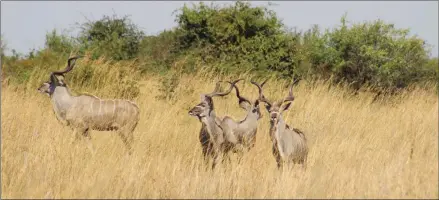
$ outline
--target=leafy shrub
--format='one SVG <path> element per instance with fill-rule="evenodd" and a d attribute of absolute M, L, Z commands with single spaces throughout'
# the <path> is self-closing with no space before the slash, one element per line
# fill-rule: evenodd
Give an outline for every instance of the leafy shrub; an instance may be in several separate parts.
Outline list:
<path fill-rule="evenodd" d="M 331 31 L 326 31 L 322 38 L 316 38 L 313 34 L 314 40 L 309 52 L 310 59 L 313 65 L 314 72 L 322 74 L 331 74 L 336 82 L 344 81 L 348 83 L 353 83 L 352 86 L 357 89 L 364 85 L 370 85 L 380 89 L 384 89 L 388 88 L 393 89 L 405 87 L 409 84 L 416 82 L 423 78 L 421 73 L 424 65 L 428 59 L 424 41 L 414 36 L 408 37 L 409 29 L 396 29 L 393 24 L 387 24 L 380 20 L 365 23 L 353 24 L 350 28 L 347 24 L 345 15 L 341 20 L 341 26 Z"/>
<path fill-rule="evenodd" d="M 45 43 L 45 49 L 47 49 L 53 52 L 55 52 L 59 53 L 63 55 L 67 55 L 74 50 L 75 46 L 77 49 L 77 43 L 76 43 L 74 38 L 71 38 L 64 34 L 58 34 L 56 30 L 54 30 L 51 32 L 46 34 Z"/>
<path fill-rule="evenodd" d="M 275 72 L 279 72 L 284 75 L 291 75 L 294 68 L 297 64 L 293 58 L 296 50 L 295 41 L 297 39 L 294 34 L 289 34 L 283 29 L 283 25 L 274 12 L 262 7 L 251 7 L 250 3 L 238 1 L 234 5 L 222 8 L 213 5 L 209 7 L 202 3 L 191 8 L 189 8 L 185 5 L 177 16 L 178 29 L 181 33 L 179 36 L 178 50 L 183 51 L 195 50 L 204 62 L 209 63 L 228 63 L 221 70 L 231 73 L 252 71 L 258 73 Z"/>
<path fill-rule="evenodd" d="M 142 73 L 147 71 L 152 72 L 161 73 L 165 72 L 170 69 L 172 64 L 176 59 L 178 55 L 174 48 L 176 45 L 178 36 L 178 32 L 174 30 L 166 30 L 155 36 L 147 36 L 143 38 L 140 44 L 140 53 L 139 58 L 141 63 L 144 63 L 141 67 Z"/>
<path fill-rule="evenodd" d="M 81 31 L 78 39 L 83 50 L 93 50 L 93 58 L 97 58 L 101 56 L 105 56 L 113 59 L 114 60 L 126 60 L 135 58 L 139 52 L 140 43 L 144 35 L 135 24 L 132 23 L 130 19 L 126 16 L 120 18 L 115 15 L 111 17 L 105 16 L 99 20 L 86 22 L 81 25 Z"/>

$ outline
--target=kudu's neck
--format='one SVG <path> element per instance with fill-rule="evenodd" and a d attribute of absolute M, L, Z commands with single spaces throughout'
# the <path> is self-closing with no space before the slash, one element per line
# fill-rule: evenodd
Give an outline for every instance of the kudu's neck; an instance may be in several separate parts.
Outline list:
<path fill-rule="evenodd" d="M 216 115 L 215 111 L 212 110 L 209 115 L 201 118 L 202 123 L 204 123 L 205 124 L 207 129 L 211 134 L 215 134 L 220 132 L 221 131 L 222 131 L 219 125 L 218 123 L 217 125 L 216 118 L 217 118 Z"/>
<path fill-rule="evenodd" d="M 241 121 L 241 124 L 256 125 L 258 120 L 259 116 L 257 112 L 252 112 L 252 109 L 249 109 L 247 112 L 245 119 Z"/>
<path fill-rule="evenodd" d="M 69 108 L 75 101 L 75 97 L 71 95 L 71 94 L 67 87 L 63 87 L 59 86 L 55 88 L 53 93 L 51 96 L 51 100 L 55 110 L 55 112 L 63 112 Z"/>
<path fill-rule="evenodd" d="M 282 157 L 284 157 L 281 141 L 282 141 L 283 133 L 285 131 L 286 127 L 286 125 L 281 116 L 279 116 L 277 120 L 278 121 L 271 121 L 270 126 L 270 137 L 273 144 L 273 149 L 274 153 L 279 155 Z"/>
<path fill-rule="evenodd" d="M 279 116 L 276 122 L 271 122 L 270 131 L 270 135 L 273 141 L 274 140 L 279 140 L 281 139 L 283 135 L 281 134 L 285 131 L 286 127 L 286 124 L 282 117 L 283 116 Z"/>

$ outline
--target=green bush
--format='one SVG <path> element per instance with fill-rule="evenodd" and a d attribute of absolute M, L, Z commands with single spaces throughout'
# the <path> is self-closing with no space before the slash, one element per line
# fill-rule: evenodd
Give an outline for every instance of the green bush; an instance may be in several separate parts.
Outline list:
<path fill-rule="evenodd" d="M 170 69 L 173 63 L 177 58 L 177 54 L 174 48 L 176 44 L 178 36 L 178 32 L 174 30 L 166 30 L 155 36 L 147 36 L 143 38 L 140 44 L 140 52 L 139 59 L 142 64 L 141 68 L 142 72 L 150 72 L 161 73 L 165 72 Z"/>
<path fill-rule="evenodd" d="M 197 52 L 201 58 L 206 63 L 217 64 L 226 68 L 219 69 L 228 73 L 239 73 L 251 71 L 257 73 L 278 72 L 282 75 L 291 76 L 296 65 L 298 64 L 294 58 L 297 49 L 295 40 L 299 39 L 294 34 L 288 33 L 283 29 L 283 24 L 276 16 L 274 12 L 262 7 L 252 7 L 250 3 L 238 1 L 233 5 L 221 8 L 217 6 L 207 6 L 202 3 L 191 8 L 184 6 L 177 15 L 178 29 L 181 33 L 178 40 L 178 49 L 182 52 L 191 50 Z"/>
<path fill-rule="evenodd" d="M 54 30 L 51 32 L 46 34 L 45 43 L 45 49 L 47 49 L 53 52 L 56 52 L 61 54 L 62 55 L 67 55 L 71 52 L 76 48 L 78 48 L 77 43 L 76 43 L 74 38 L 69 37 L 64 34 L 58 34 L 56 30 Z"/>
<path fill-rule="evenodd" d="M 126 16 L 120 18 L 114 15 L 113 17 L 105 16 L 99 20 L 86 22 L 81 25 L 81 31 L 78 39 L 81 46 L 82 50 L 92 50 L 94 59 L 95 59 L 101 56 L 105 56 L 114 60 L 126 60 L 135 58 L 138 55 L 140 47 L 140 43 L 145 34 L 134 24 L 132 23 L 130 19 Z"/>
<path fill-rule="evenodd" d="M 315 40 L 311 46 L 309 53 L 309 58 L 312 64 L 313 71 L 324 76 L 330 74 L 336 82 L 347 82 L 357 89 L 362 86 L 369 85 L 379 89 L 394 89 L 406 87 L 409 84 L 420 81 L 424 78 L 425 69 L 424 66 L 428 60 L 428 53 L 424 41 L 414 36 L 408 37 L 409 29 L 396 29 L 393 24 L 387 24 L 380 20 L 370 22 L 355 24 L 349 27 L 346 22 L 345 15 L 341 20 L 341 26 L 331 31 L 327 31 L 321 38 L 314 36 Z"/>

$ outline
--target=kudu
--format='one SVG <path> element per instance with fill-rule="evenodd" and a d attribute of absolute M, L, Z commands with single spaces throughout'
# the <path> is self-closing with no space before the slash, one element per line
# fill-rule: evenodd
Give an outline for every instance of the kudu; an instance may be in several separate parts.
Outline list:
<path fill-rule="evenodd" d="M 269 131 L 273 146 L 272 147 L 272 151 L 277 163 L 278 168 L 282 167 L 284 163 L 291 164 L 291 162 L 294 164 L 302 164 L 303 167 L 306 168 L 306 163 L 308 152 L 307 140 L 303 132 L 299 129 L 290 127 L 282 118 L 282 113 L 290 107 L 292 101 L 294 101 L 294 97 L 292 91 L 293 83 L 290 87 L 288 96 L 282 100 L 278 102 L 273 103 L 267 100 L 263 94 L 262 86 L 254 82 L 251 82 L 258 87 L 259 93 L 259 101 L 266 103 L 266 108 L 269 113 L 270 117 L 270 131 Z"/>
<path fill-rule="evenodd" d="M 216 116 L 212 97 L 219 96 L 224 96 L 229 94 L 233 88 L 234 84 L 240 80 L 230 83 L 231 85 L 227 91 L 223 92 L 219 92 L 220 88 L 220 82 L 217 82 L 214 91 L 208 94 L 201 94 L 201 102 L 190 110 L 188 114 L 192 116 L 196 116 L 198 118 L 202 125 L 201 129 L 199 133 L 199 140 L 201 144 L 203 156 L 206 161 L 210 155 L 213 159 L 212 169 L 214 169 L 218 162 L 223 160 L 223 156 L 227 154 L 230 149 L 228 144 L 224 137 L 223 128 L 221 127 L 222 119 Z"/>
<path fill-rule="evenodd" d="M 72 70 L 75 64 L 76 60 L 83 56 L 77 56 L 68 59 L 67 66 L 64 71 L 55 71 L 50 74 L 50 81 L 42 84 L 38 89 L 41 93 L 45 93 L 49 96 L 57 119 L 64 125 L 73 129 L 75 134 L 75 141 L 81 138 L 81 135 L 88 138 L 90 148 L 91 142 L 90 130 L 107 131 L 117 131 L 127 149 L 129 154 L 132 154 L 133 132 L 137 125 L 139 120 L 139 107 L 131 101 L 119 99 L 103 99 L 90 95 L 84 94 L 77 96 L 73 96 L 64 81 L 59 80 L 57 76 L 62 76 Z M 93 148 L 90 149 L 94 152 Z"/>
<path fill-rule="evenodd" d="M 249 150 L 254 147 L 256 140 L 256 135 L 257 131 L 258 121 L 262 116 L 260 110 L 259 103 L 259 99 L 257 99 L 253 102 L 244 97 L 240 95 L 239 89 L 237 85 L 233 85 L 235 89 L 238 100 L 239 106 L 247 112 L 246 117 L 242 120 L 238 122 L 228 116 L 224 117 L 221 125 L 223 129 L 226 140 L 233 146 L 232 151 L 239 154 L 239 161 L 242 159 L 243 153 Z M 261 84 L 263 86 L 266 81 Z M 241 79 L 236 82 L 241 80 Z"/>

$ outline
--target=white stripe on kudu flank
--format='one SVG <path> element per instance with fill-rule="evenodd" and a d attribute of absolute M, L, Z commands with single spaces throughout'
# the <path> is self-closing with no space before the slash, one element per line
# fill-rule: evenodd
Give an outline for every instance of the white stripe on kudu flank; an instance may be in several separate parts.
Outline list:
<path fill-rule="evenodd" d="M 116 106 L 116 102 L 113 98 L 112 102 L 113 100 L 113 119 L 115 116 Z"/>
<path fill-rule="evenodd" d="M 101 113 L 102 101 L 103 100 L 99 99 L 99 107 L 98 116 L 101 116 Z"/>

